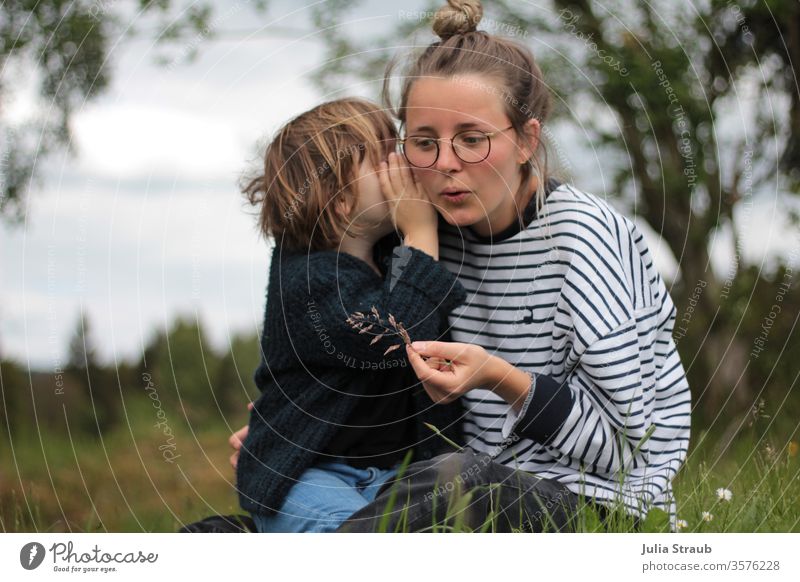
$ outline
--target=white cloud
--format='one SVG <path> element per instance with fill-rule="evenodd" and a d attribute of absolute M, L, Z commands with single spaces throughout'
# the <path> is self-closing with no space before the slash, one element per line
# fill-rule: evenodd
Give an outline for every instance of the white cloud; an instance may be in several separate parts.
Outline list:
<path fill-rule="evenodd" d="M 78 162 L 81 171 L 105 177 L 126 179 L 151 174 L 186 176 L 196 179 L 213 178 L 231 171 L 241 164 L 245 156 L 245 149 L 238 143 L 232 125 L 175 109 L 139 106 L 131 103 L 115 103 L 87 110 L 75 117 L 74 124 L 75 136 L 80 155 Z"/>

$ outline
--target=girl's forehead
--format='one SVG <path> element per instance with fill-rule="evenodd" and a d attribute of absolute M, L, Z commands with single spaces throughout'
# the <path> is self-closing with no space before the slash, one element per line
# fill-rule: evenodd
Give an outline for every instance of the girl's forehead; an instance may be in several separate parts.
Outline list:
<path fill-rule="evenodd" d="M 427 129 L 438 131 L 448 131 L 474 124 L 491 128 L 503 126 L 508 118 L 505 112 L 502 87 L 490 78 L 476 75 L 446 78 L 433 78 L 419 79 L 412 84 L 406 106 L 406 124 L 409 132 Z"/>

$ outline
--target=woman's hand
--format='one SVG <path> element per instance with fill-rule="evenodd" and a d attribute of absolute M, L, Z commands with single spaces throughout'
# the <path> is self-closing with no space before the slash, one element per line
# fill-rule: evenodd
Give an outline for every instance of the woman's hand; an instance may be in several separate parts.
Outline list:
<path fill-rule="evenodd" d="M 236 469 L 241 448 L 244 441 L 249 431 L 249 425 L 247 424 L 233 433 L 229 438 L 228 443 L 234 449 L 234 453 L 229 458 L 230 463 L 234 470 Z M 251 401 L 247 406 L 249 411 L 252 411 L 253 407 L 253 403 Z"/>
<path fill-rule="evenodd" d="M 481 387 L 491 389 L 492 377 L 492 361 L 488 353 L 480 346 L 472 344 L 449 342 L 413 342 L 407 349 L 407 354 L 417 376 L 433 401 L 437 403 L 451 403 L 473 389 Z"/>
<path fill-rule="evenodd" d="M 437 211 L 420 186 L 416 184 L 410 170 L 405 164 L 401 156 L 392 152 L 388 157 L 388 162 L 382 162 L 378 173 L 379 181 L 383 195 L 392 207 L 392 219 L 396 229 L 400 230 L 405 236 L 419 236 L 436 232 L 438 225 Z"/>
<path fill-rule="evenodd" d="M 409 360 L 417 376 L 428 394 L 435 403 L 451 403 L 476 387 L 491 390 L 508 402 L 518 413 L 531 388 L 531 376 L 498 357 L 488 354 L 483 347 L 471 344 L 450 342 L 434 342 L 415 342 L 406 347 Z"/>

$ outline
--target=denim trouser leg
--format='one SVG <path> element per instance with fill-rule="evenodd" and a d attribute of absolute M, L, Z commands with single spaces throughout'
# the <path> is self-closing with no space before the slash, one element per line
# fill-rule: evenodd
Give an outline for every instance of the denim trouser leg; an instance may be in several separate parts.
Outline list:
<path fill-rule="evenodd" d="M 578 496 L 556 481 L 535 476 L 494 462 L 489 455 L 467 451 L 447 454 L 409 465 L 403 477 L 387 482 L 375 500 L 359 510 L 344 523 L 338 531 L 357 532 L 377 531 L 392 497 L 394 502 L 386 530 L 395 532 L 397 528 L 407 531 L 424 531 L 433 529 L 434 524 L 438 524 L 437 530 L 447 529 L 447 525 L 459 524 L 472 530 L 483 529 L 489 515 L 495 516 L 487 531 L 509 532 L 514 531 L 569 531 L 573 525 L 571 519 L 577 509 Z M 471 495 L 468 501 L 462 499 L 468 491 Z"/>
<path fill-rule="evenodd" d="M 258 531 L 262 533 L 332 532 L 336 530 L 346 518 L 373 500 L 384 483 L 396 475 L 396 470 L 392 469 L 387 470 L 375 468 L 358 469 L 341 462 L 324 462 L 305 471 L 290 490 L 279 511 L 272 515 L 254 513 L 252 516 Z"/>

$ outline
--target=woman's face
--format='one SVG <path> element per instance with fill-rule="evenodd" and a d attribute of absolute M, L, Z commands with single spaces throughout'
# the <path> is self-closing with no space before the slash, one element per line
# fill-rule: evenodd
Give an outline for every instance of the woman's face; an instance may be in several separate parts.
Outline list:
<path fill-rule="evenodd" d="M 447 139 L 439 143 L 439 155 L 435 164 L 428 169 L 414 168 L 414 175 L 448 223 L 459 227 L 470 226 L 479 234 L 486 236 L 502 231 L 513 223 L 529 200 L 535 186 L 525 199 L 517 201 L 514 197 L 521 182 L 520 164 L 526 161 L 535 149 L 539 123 L 535 120 L 528 121 L 533 137 L 524 144 L 513 129 L 503 130 L 511 125 L 502 100 L 502 88 L 491 78 L 478 75 L 471 75 L 454 78 L 425 78 L 414 82 L 409 93 L 406 118 L 406 132 L 409 137 L 419 135 Z M 491 138 L 491 151 L 486 159 L 477 163 L 465 163 L 455 155 L 448 139 L 465 129 L 475 129 L 490 133 L 497 132 Z"/>

